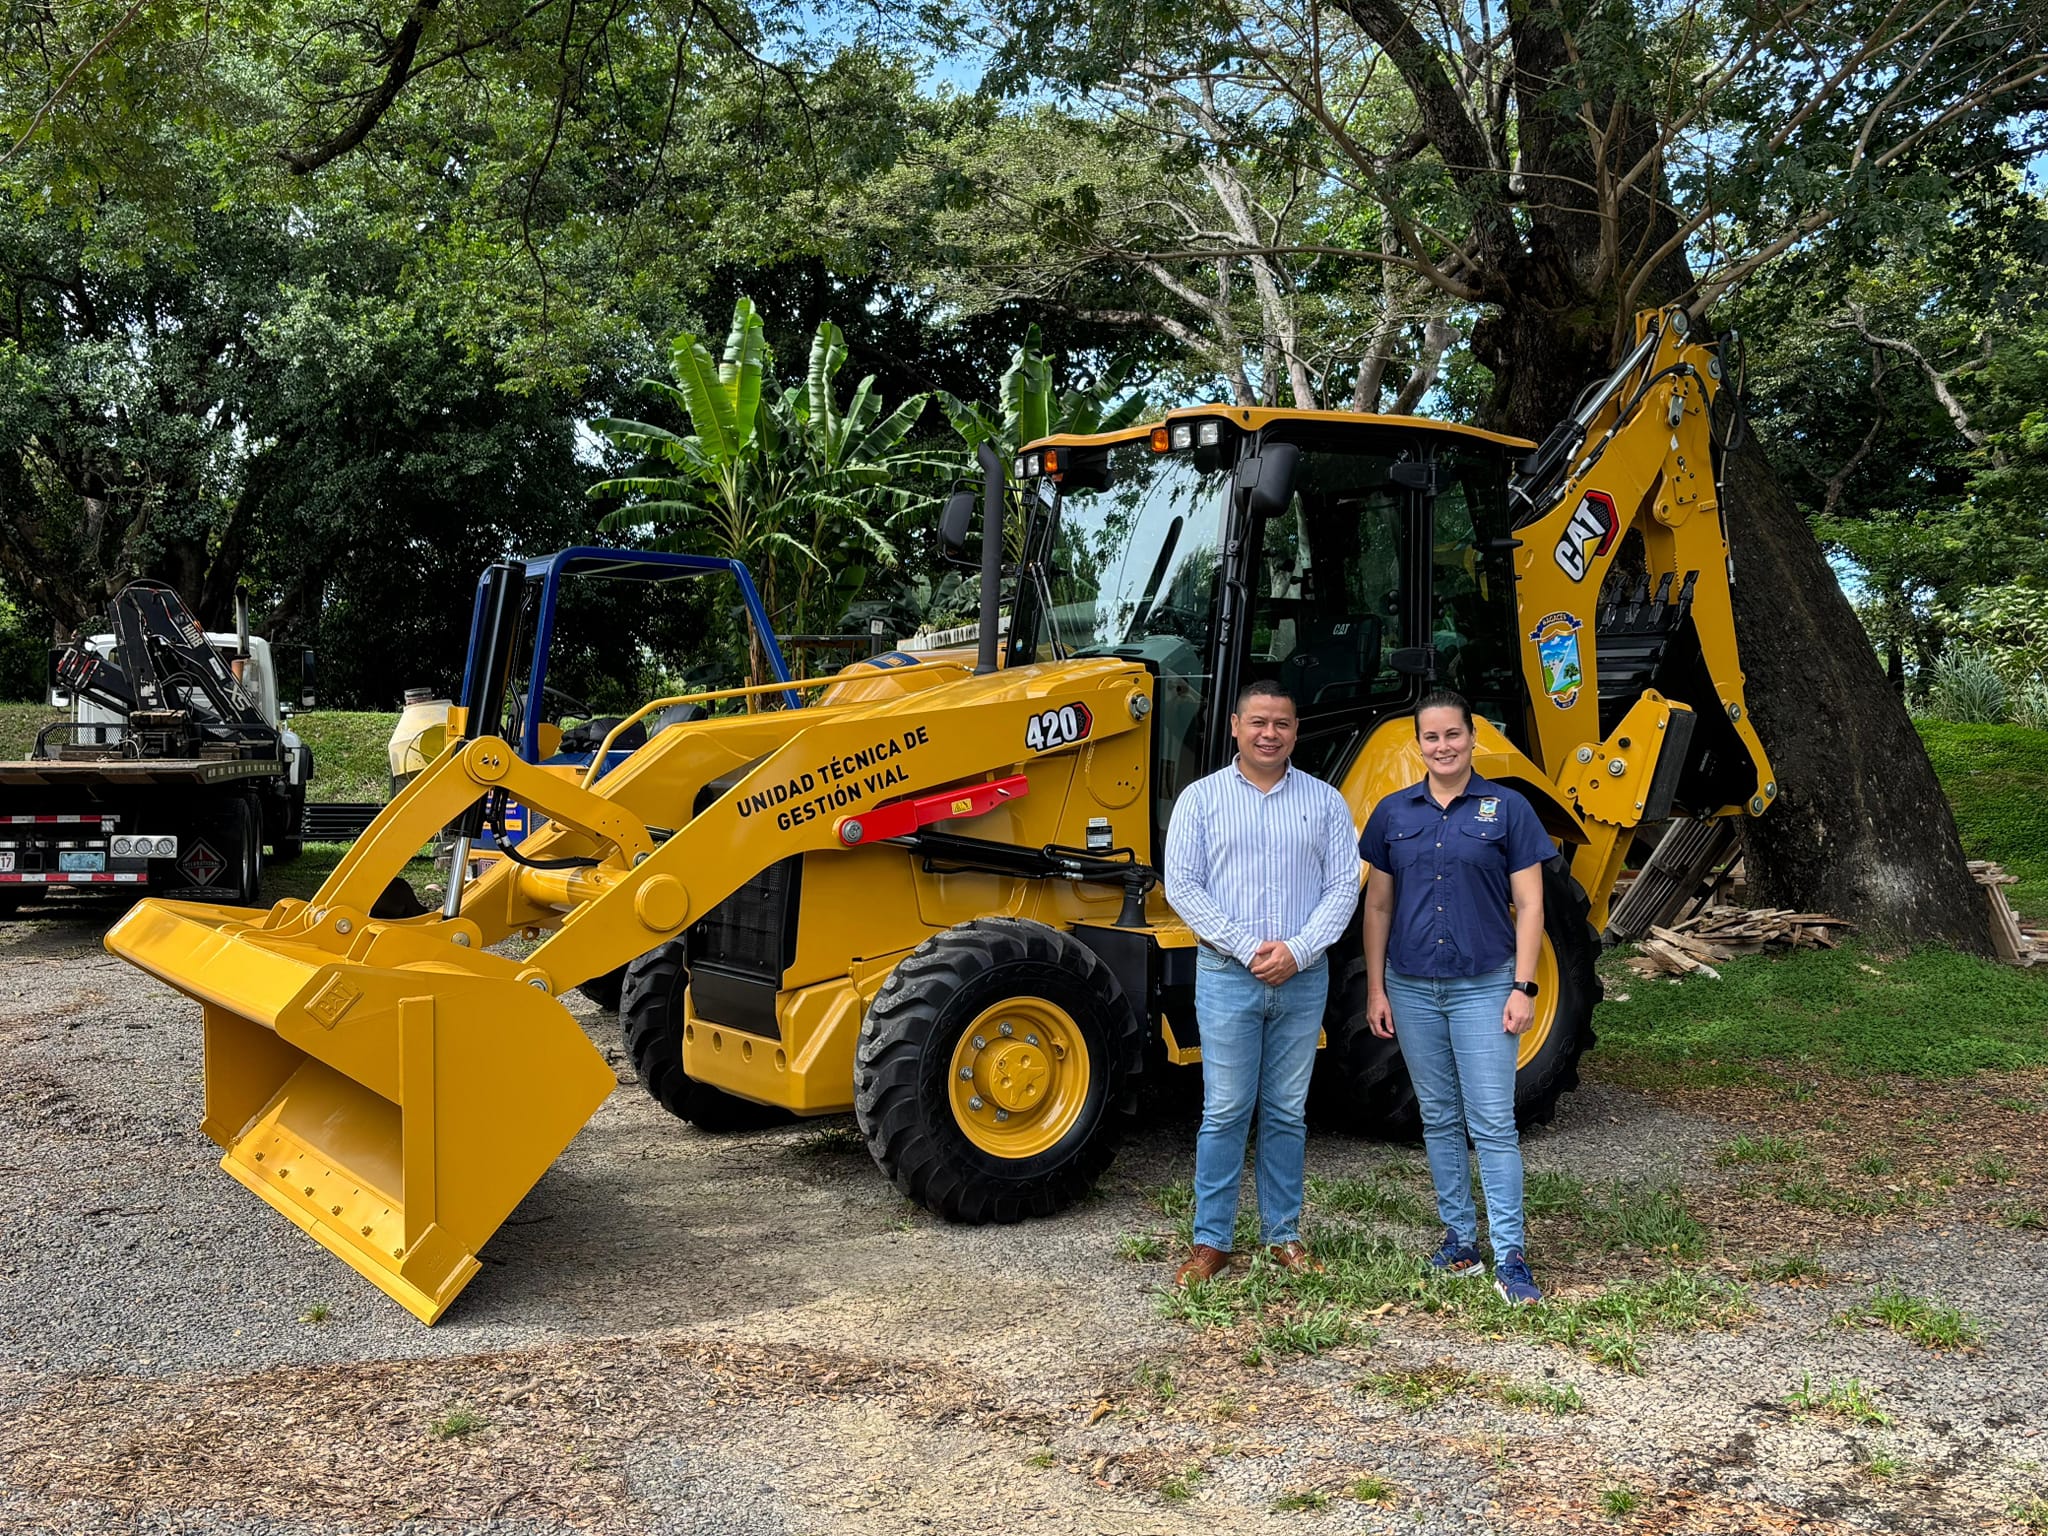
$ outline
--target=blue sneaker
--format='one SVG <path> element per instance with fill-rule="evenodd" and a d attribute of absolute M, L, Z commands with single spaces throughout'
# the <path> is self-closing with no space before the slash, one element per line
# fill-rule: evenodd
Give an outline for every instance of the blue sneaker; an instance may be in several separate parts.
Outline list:
<path fill-rule="evenodd" d="M 1519 1249 L 1510 1249 L 1496 1260 L 1494 1268 L 1494 1288 L 1504 1301 L 1513 1306 L 1529 1306 L 1544 1299 Z"/>
<path fill-rule="evenodd" d="M 1427 1264 L 1434 1273 L 1445 1276 L 1470 1277 L 1483 1275 L 1484 1269 L 1480 1254 L 1475 1244 L 1462 1241 L 1453 1230 L 1446 1228 L 1439 1249 L 1428 1258 Z"/>

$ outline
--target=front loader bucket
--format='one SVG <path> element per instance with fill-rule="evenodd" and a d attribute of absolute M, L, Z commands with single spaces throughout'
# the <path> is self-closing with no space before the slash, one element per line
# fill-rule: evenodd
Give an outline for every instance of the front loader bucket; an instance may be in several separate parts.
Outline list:
<path fill-rule="evenodd" d="M 418 929 L 358 920 L 352 944 L 291 902 L 269 913 L 149 899 L 137 905 L 107 935 L 106 946 L 204 1005 L 204 1130 L 224 1151 L 220 1166 L 427 1324 L 436 1321 L 477 1270 L 479 1250 L 607 1096 L 616 1076 L 559 1001 L 521 979 L 516 962 L 465 949 Z"/>

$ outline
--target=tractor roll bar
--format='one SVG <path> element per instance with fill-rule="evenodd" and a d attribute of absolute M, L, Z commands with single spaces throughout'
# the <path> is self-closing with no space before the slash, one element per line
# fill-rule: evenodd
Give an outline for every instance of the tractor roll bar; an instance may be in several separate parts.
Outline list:
<path fill-rule="evenodd" d="M 984 472 L 983 538 L 978 647 L 975 673 L 984 674 L 997 670 L 1000 589 L 1004 543 L 1004 509 L 1006 474 L 1003 459 L 986 439 L 977 448 L 977 458 Z"/>
<path fill-rule="evenodd" d="M 461 734 L 471 740 L 499 734 L 518 623 L 524 600 L 522 572 L 508 560 L 490 565 L 480 585 L 473 616 L 470 650 L 472 665 L 464 680 Z M 455 841 L 442 914 L 450 920 L 458 916 L 470 846 L 483 830 L 486 809 L 484 797 L 473 802 L 455 825 Z"/>

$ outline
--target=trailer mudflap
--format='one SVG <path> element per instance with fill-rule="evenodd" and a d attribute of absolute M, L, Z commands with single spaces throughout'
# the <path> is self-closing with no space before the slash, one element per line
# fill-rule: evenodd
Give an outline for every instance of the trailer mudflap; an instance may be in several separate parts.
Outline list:
<path fill-rule="evenodd" d="M 108 932 L 107 948 L 203 1004 L 206 1134 L 224 1149 L 220 1167 L 424 1322 L 435 1322 L 479 1268 L 477 1253 L 615 1087 L 615 1074 L 559 1001 L 521 977 L 516 962 L 451 945 L 447 936 L 290 901 L 269 912 L 147 899 Z"/>

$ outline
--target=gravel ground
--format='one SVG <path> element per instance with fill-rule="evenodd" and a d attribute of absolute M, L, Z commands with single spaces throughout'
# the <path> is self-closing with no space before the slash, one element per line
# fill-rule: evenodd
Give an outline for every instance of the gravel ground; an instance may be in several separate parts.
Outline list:
<path fill-rule="evenodd" d="M 627 1081 L 522 1205 L 445 1322 L 426 1330 L 223 1175 L 199 1131 L 198 1010 L 102 952 L 99 920 L 59 916 L 0 925 L 0 1357 L 0 1530 L 212 1533 L 890 1532 L 967 1529 L 1087 1533 L 1270 1529 L 1277 1500 L 1325 1504 L 1286 1517 L 1320 1532 L 2027 1530 L 2009 1511 L 2048 1494 L 2042 1239 L 1990 1224 L 1986 1201 L 1957 1197 L 1905 1220 L 1812 1225 L 1714 1165 L 1714 1150 L 1776 1110 L 1750 1103 L 1665 1104 L 1595 1083 L 1527 1144 L 1531 1169 L 1684 1184 L 1689 1204 L 1737 1214 L 1713 1226 L 1729 1274 L 1751 1253 L 1815 1244 L 1827 1283 L 1753 1286 L 1754 1313 L 1735 1330 L 1653 1335 L 1639 1375 L 1604 1368 L 1567 1349 L 1396 1308 L 1363 1337 L 1316 1357 L 1247 1362 L 1248 1334 L 1166 1321 L 1157 1305 L 1168 1264 L 1118 1261 L 1121 1234 L 1170 1231 L 1149 1193 L 1191 1169 L 1191 1126 L 1157 1125 L 1125 1150 L 1098 1199 L 1057 1219 L 1011 1230 L 946 1228 L 898 1197 L 834 1122 L 714 1139 L 672 1121 Z M 1444 1363 L 1511 1382 L 1577 1387 L 1586 1411 L 1557 1418 L 1459 1392 L 1419 1411 L 1354 1389 L 1362 1376 Z M 1831 1322 L 1886 1282 L 1963 1309 L 1982 1334 L 1979 1348 L 1934 1353 L 1886 1331 Z M 1861 1425 L 1788 1407 L 1804 1377 L 1816 1386 L 1858 1380 L 1893 1423 Z M 1413 1165 L 1413 1151 L 1319 1135 L 1310 1170 L 1331 1177 Z M 2009 1195 L 2048 1188 L 2037 1141 L 2017 1153 Z M 616 1059 L 616 1022 L 577 999 L 586 1027 Z M 1599 1272 L 1543 1272 L 1567 1294 L 1597 1290 Z M 1386 1503 L 1344 1496 L 1367 1474 L 1390 1485 Z M 1610 1491 L 1626 1487 L 1640 1503 L 1615 1514 Z"/>

